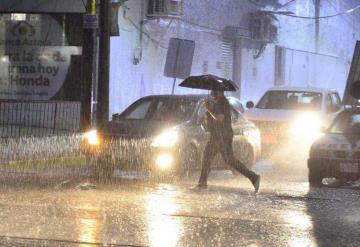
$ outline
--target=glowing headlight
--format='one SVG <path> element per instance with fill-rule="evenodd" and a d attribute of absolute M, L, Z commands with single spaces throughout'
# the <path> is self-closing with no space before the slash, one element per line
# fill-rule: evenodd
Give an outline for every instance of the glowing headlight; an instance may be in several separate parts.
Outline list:
<path fill-rule="evenodd" d="M 156 137 L 155 138 L 152 143 L 151 145 L 155 147 L 171 147 L 175 145 L 177 143 L 178 139 L 178 135 L 177 131 L 173 130 L 169 130 L 165 131 Z"/>
<path fill-rule="evenodd" d="M 173 161 L 172 157 L 170 155 L 166 154 L 164 154 L 160 155 L 156 160 L 156 163 L 157 167 L 161 169 L 162 170 L 167 170 L 171 168 Z"/>
<path fill-rule="evenodd" d="M 305 137 L 306 138 L 310 138 L 314 139 L 317 138 L 320 134 L 321 123 L 321 119 L 317 116 L 312 114 L 304 114 L 299 116 L 293 124 L 291 128 L 291 132 L 296 136 L 301 138 Z"/>
<path fill-rule="evenodd" d="M 99 139 L 97 133 L 97 131 L 96 130 L 92 130 L 87 132 L 83 135 L 83 139 L 84 137 L 90 145 L 95 145 L 99 144 Z"/>

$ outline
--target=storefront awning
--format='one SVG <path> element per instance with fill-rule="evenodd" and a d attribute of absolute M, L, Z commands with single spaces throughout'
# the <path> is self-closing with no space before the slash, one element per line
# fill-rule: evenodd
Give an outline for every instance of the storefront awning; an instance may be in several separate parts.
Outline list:
<path fill-rule="evenodd" d="M 23 13 L 85 13 L 86 11 L 84 4 L 87 1 L 79 0 L 1 0 L 0 8 L 0 12 L 5 13 L 14 13 L 18 12 Z"/>

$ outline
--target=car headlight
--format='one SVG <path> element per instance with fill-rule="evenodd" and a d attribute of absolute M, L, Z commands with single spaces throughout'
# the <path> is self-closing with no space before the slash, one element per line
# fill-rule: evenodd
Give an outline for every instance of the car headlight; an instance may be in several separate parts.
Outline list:
<path fill-rule="evenodd" d="M 320 136 L 321 132 L 320 133 L 321 124 L 321 120 L 318 116 L 308 113 L 310 114 L 303 114 L 299 116 L 298 117 L 292 125 L 290 130 L 293 135 L 300 138 L 307 138 L 315 139 Z"/>
<path fill-rule="evenodd" d="M 98 145 L 99 143 L 99 138 L 96 130 L 92 130 L 90 131 L 89 131 L 83 134 L 83 138 L 91 145 Z"/>
<path fill-rule="evenodd" d="M 158 156 L 156 160 L 156 164 L 159 169 L 164 171 L 165 170 L 169 170 L 171 167 L 173 163 L 173 157 L 171 155 L 167 154 L 162 154 Z"/>
<path fill-rule="evenodd" d="M 173 147 L 178 141 L 178 132 L 174 130 L 170 129 L 172 130 L 167 130 L 163 132 L 159 135 L 155 137 L 151 145 L 151 146 L 156 147 L 162 147 L 166 148 L 169 147 Z"/>

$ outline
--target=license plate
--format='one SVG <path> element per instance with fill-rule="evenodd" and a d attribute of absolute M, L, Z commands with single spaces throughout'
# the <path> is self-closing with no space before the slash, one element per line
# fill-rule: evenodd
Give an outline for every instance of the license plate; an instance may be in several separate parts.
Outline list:
<path fill-rule="evenodd" d="M 340 165 L 340 172 L 347 173 L 352 173 L 357 174 L 359 171 L 359 164 L 355 162 L 341 162 Z"/>
<path fill-rule="evenodd" d="M 263 134 L 262 139 L 263 143 L 270 144 L 277 144 L 277 139 L 274 135 L 268 134 Z"/>

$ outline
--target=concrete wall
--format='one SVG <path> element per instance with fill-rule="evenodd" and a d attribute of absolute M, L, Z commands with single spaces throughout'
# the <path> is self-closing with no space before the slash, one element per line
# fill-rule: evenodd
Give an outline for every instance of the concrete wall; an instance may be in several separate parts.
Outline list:
<path fill-rule="evenodd" d="M 253 100 L 257 101 L 264 91 L 273 86 L 275 81 L 275 44 L 269 44 L 259 58 L 253 59 L 258 47 L 252 40 L 244 38 L 234 41 L 234 60 L 231 66 L 224 61 L 222 31 L 225 26 L 238 26 L 245 32 L 248 25 L 249 17 L 248 13 L 266 5 L 273 10 L 278 9 L 285 1 L 264 0 L 255 5 L 247 0 L 210 0 L 184 1 L 184 17 L 179 20 L 149 20 L 144 23 L 142 42 L 140 42 L 141 0 L 130 0 L 125 3 L 126 8 L 121 8 L 119 14 L 120 36 L 111 39 L 110 98 L 110 114 L 120 112 L 136 99 L 149 94 L 171 94 L 173 79 L 163 77 L 168 41 L 172 37 L 195 40 L 196 45 L 191 75 L 209 73 L 224 76 L 229 74 L 229 68 L 233 69 L 233 79 L 241 85 L 241 90 L 234 95 L 240 97 L 242 101 Z M 286 47 L 285 85 L 312 86 L 323 86 L 337 88 L 341 93 L 344 89 L 347 75 L 355 42 L 359 35 L 357 28 L 360 22 L 359 9 L 356 13 L 320 20 L 319 48 L 316 52 L 315 37 L 315 21 L 311 19 L 302 19 L 284 16 L 278 16 L 280 29 L 277 46 Z M 330 15 L 341 12 L 357 5 L 357 1 L 321 0 L 321 16 Z M 315 16 L 313 0 L 293 1 L 282 9 L 295 12 L 296 15 Z M 177 87 L 174 93 L 204 93 L 204 91 L 191 90 Z M 139 64 L 133 63 L 134 57 L 139 58 Z"/>
<path fill-rule="evenodd" d="M 124 16 L 124 9 L 121 9 L 119 14 L 120 36 L 112 38 L 111 42 L 110 103 L 110 114 L 120 112 L 132 102 L 140 97 L 151 94 L 167 94 L 171 93 L 173 79 L 164 77 L 163 74 L 168 43 L 171 37 L 195 40 L 196 45 L 191 74 L 196 75 L 206 73 L 212 73 L 223 77 L 225 72 L 222 53 L 222 40 L 221 33 L 223 28 L 228 25 L 240 25 L 242 13 L 246 11 L 246 6 L 239 5 L 237 0 L 227 1 L 208 1 L 204 0 L 190 1 L 185 1 L 184 12 L 185 14 L 182 20 L 163 20 L 159 22 L 158 20 L 151 20 L 146 23 L 144 27 L 142 58 L 139 64 L 134 65 L 133 62 L 134 53 L 138 54 L 140 49 L 139 38 L 141 0 L 131 0 L 125 3 L 129 10 L 125 11 L 125 19 Z M 176 87 L 175 93 L 208 93 L 205 91 L 187 89 Z M 248 8 L 252 7 L 248 4 L 245 4 Z M 222 14 L 227 13 L 226 18 Z M 219 13 L 214 11 L 219 9 Z"/>
<path fill-rule="evenodd" d="M 291 60 L 294 68 L 292 72 L 293 81 L 297 79 L 297 85 L 304 79 L 304 75 L 308 77 L 305 84 L 312 86 L 324 87 L 328 87 L 336 89 L 342 94 L 344 90 L 348 72 L 350 65 L 356 41 L 359 37 L 359 31 L 357 27 L 360 23 L 360 11 L 358 10 L 350 14 L 339 15 L 335 17 L 319 19 L 319 25 L 320 26 L 318 51 L 316 48 L 315 31 L 315 19 L 305 19 L 282 16 L 278 16 L 280 25 L 279 36 L 279 45 L 301 51 L 290 51 L 288 56 L 293 56 Z M 321 0 L 320 7 L 320 16 L 328 16 L 343 12 L 352 8 L 358 5 L 360 1 L 325 0 Z M 293 4 L 288 5 L 286 9 L 300 16 L 315 16 L 314 0 L 305 0 L 303 1 L 294 1 Z M 306 55 L 303 51 L 309 51 Z M 290 64 L 290 59 L 287 60 Z"/>

